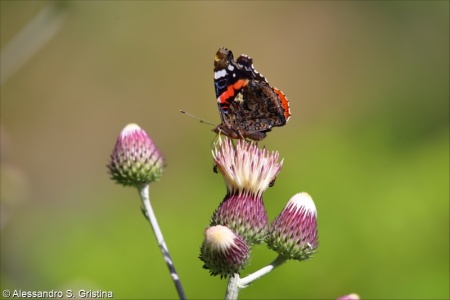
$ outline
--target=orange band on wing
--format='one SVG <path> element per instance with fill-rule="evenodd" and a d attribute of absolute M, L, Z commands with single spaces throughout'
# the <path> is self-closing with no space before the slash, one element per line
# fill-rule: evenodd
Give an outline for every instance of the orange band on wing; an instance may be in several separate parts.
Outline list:
<path fill-rule="evenodd" d="M 235 96 L 235 92 L 241 89 L 248 84 L 248 79 L 241 79 L 232 85 L 230 85 L 226 88 L 228 89 L 222 93 L 218 98 L 218 102 L 222 105 L 227 104 L 231 104 L 228 102 L 232 102 L 229 100 L 231 99 Z"/>

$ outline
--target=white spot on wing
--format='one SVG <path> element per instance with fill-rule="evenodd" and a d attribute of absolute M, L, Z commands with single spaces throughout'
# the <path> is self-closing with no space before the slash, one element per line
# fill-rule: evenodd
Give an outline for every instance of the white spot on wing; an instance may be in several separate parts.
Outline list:
<path fill-rule="evenodd" d="M 224 69 L 222 69 L 222 70 L 214 72 L 214 79 L 218 79 L 226 76 L 227 75 L 227 71 Z"/>

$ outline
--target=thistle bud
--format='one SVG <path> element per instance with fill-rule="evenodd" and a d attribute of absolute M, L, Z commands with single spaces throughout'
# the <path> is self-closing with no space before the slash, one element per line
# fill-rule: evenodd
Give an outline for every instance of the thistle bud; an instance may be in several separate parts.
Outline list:
<path fill-rule="evenodd" d="M 213 214 L 211 222 L 211 225 L 224 225 L 229 227 L 244 238 L 249 245 L 258 244 L 264 241 L 267 234 L 268 224 L 268 217 L 262 199 L 255 196 L 249 193 L 226 195 L 224 200 L 221 203 L 218 208 Z"/>
<path fill-rule="evenodd" d="M 158 180 L 162 175 L 164 167 L 164 159 L 161 153 L 158 149 L 155 144 L 145 131 L 135 124 L 129 124 L 123 129 L 118 138 L 114 149 L 110 157 L 110 161 L 107 166 L 112 179 L 118 183 L 127 186 L 138 186 L 142 184 L 149 183 Z"/>
<path fill-rule="evenodd" d="M 310 258 L 318 246 L 317 217 L 317 212 L 312 198 L 306 193 L 300 193 L 293 196 L 288 202 L 286 206 L 283 210 L 271 224 L 268 237 L 266 241 L 269 248 L 277 252 L 288 259 L 303 260 Z"/>
<path fill-rule="evenodd" d="M 360 300 L 360 298 L 358 294 L 353 293 L 351 294 L 345 295 L 338 298 L 335 300 Z"/>
<path fill-rule="evenodd" d="M 239 272 L 247 265 L 249 256 L 249 249 L 244 239 L 225 226 L 218 225 L 216 226 L 208 227 L 204 234 L 205 238 L 201 248 L 201 252 L 199 257 L 204 263 L 203 268 L 208 269 L 213 276 L 220 275 L 222 279 Z"/>

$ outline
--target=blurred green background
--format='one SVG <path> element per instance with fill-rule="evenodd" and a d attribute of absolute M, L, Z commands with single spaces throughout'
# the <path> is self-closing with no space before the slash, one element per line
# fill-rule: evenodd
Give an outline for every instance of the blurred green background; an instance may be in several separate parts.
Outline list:
<path fill-rule="evenodd" d="M 226 192 L 223 179 L 212 171 L 211 144 L 215 136 L 210 127 L 179 113 L 180 108 L 218 124 L 219 120 L 213 84 L 213 58 L 220 46 L 252 56 L 257 70 L 264 74 L 271 84 L 283 90 L 290 100 L 292 116 L 287 126 L 274 129 L 260 145 L 279 152 L 286 161 L 274 187 L 263 195 L 270 219 L 275 217 L 293 194 L 304 190 L 312 195 L 318 209 L 320 252 L 307 262 L 289 262 L 241 292 L 241 299 L 331 299 L 354 291 L 366 299 L 449 299 L 449 1 L 315 2 L 227 2 L 80 1 L 59 3 L 40 1 L 1 1 L 1 47 L 2 51 L 1 124 L 1 289 L 44 290 L 86 289 L 113 291 L 115 299 L 136 298 L 170 299 L 178 297 L 149 226 L 141 214 L 137 191 L 110 182 L 105 165 L 119 133 L 131 121 L 146 129 L 165 155 L 168 167 L 161 181 L 151 185 L 151 199 L 186 292 L 189 299 L 218 299 L 224 296 L 226 281 L 209 275 L 198 258 L 204 228 Z M 242 275 L 256 270 L 273 260 L 276 256 L 263 245 L 254 249 L 251 264 Z M 23 30 L 31 22 L 32 33 Z"/>

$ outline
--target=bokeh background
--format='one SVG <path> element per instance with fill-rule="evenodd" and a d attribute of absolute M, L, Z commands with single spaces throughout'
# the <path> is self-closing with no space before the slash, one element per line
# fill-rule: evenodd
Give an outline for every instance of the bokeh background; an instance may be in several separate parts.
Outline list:
<path fill-rule="evenodd" d="M 141 213 L 137 190 L 116 185 L 108 177 L 106 165 L 118 134 L 127 123 L 137 123 L 149 133 L 166 157 L 167 169 L 161 181 L 151 185 L 151 199 L 189 299 L 218 299 L 224 296 L 226 281 L 209 275 L 198 258 L 204 228 L 226 192 L 223 179 L 212 171 L 211 144 L 215 137 L 211 127 L 179 113 L 180 108 L 218 124 L 219 120 L 213 85 L 213 57 L 220 46 L 252 56 L 256 67 L 275 86 L 283 90 L 291 102 L 292 118 L 286 126 L 274 129 L 260 145 L 279 152 L 286 161 L 276 183 L 264 196 L 269 216 L 273 220 L 293 194 L 306 190 L 315 200 L 319 218 L 320 253 L 307 262 L 289 262 L 240 292 L 241 299 L 331 299 L 354 291 L 365 299 L 449 299 L 449 1 L 314 2 L 302 1 L 229 2 L 81 1 L 59 3 L 42 1 L 1 1 L 1 279 L 1 289 L 42 290 L 112 290 L 116 299 L 146 298 L 169 299 L 178 297 L 149 226 Z M 242 275 L 249 274 L 273 260 L 276 256 L 263 245 L 254 249 L 251 264 Z"/>

